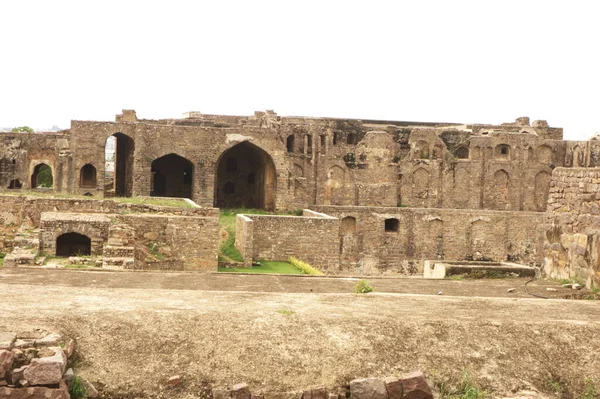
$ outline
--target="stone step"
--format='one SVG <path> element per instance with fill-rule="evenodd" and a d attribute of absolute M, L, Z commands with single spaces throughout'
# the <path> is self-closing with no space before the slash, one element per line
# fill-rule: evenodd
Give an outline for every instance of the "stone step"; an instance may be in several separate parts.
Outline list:
<path fill-rule="evenodd" d="M 7 267 L 34 266 L 35 264 L 36 253 L 24 252 L 12 252 L 14 253 L 7 254 L 4 259 L 3 266 Z"/>
<path fill-rule="evenodd" d="M 135 248 L 130 246 L 112 245 L 105 245 L 103 251 L 103 257 L 108 258 L 135 258 Z"/>
<path fill-rule="evenodd" d="M 118 268 L 133 269 L 135 261 L 133 257 L 104 257 L 102 265 L 103 268 Z"/>

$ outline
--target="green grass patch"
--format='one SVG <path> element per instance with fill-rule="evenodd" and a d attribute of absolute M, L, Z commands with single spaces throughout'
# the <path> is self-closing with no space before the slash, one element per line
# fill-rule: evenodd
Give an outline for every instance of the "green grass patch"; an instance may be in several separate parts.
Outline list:
<path fill-rule="evenodd" d="M 5 253 L 0 253 L 0 267 L 3 266 L 4 259 L 6 255 Z"/>
<path fill-rule="evenodd" d="M 218 272 L 237 273 L 245 273 L 268 274 L 305 274 L 290 263 L 281 261 L 261 261 L 259 266 L 254 266 L 250 268 L 224 268 L 222 267 L 218 268 Z"/>

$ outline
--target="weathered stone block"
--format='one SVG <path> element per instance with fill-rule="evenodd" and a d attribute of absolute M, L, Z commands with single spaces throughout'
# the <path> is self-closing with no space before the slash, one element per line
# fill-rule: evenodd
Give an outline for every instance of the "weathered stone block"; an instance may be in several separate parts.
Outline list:
<path fill-rule="evenodd" d="M 433 399 L 433 395 L 431 390 L 422 372 L 417 371 L 405 376 L 401 379 L 403 388 L 404 399 Z"/>
<path fill-rule="evenodd" d="M 350 389 L 351 399 L 387 399 L 387 391 L 384 382 L 376 378 L 362 378 L 350 381 Z"/>
<path fill-rule="evenodd" d="M 14 354 L 10 351 L 6 350 L 0 350 L 0 379 L 3 379 L 12 366 L 14 358 Z"/>
<path fill-rule="evenodd" d="M 403 387 L 402 382 L 399 378 L 395 377 L 387 377 L 383 379 L 388 395 L 388 399 L 402 399 L 403 393 Z"/>
<path fill-rule="evenodd" d="M 55 352 L 54 356 L 32 359 L 30 365 L 24 372 L 23 377 L 32 385 L 45 385 L 56 384 L 60 382 L 66 367 L 67 358 L 61 348 L 54 347 Z"/>

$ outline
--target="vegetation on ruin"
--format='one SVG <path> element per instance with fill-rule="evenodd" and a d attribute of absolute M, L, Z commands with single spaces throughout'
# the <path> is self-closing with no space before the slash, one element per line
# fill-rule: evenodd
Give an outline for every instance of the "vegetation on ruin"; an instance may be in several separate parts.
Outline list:
<path fill-rule="evenodd" d="M 360 280 L 355 284 L 354 289 L 355 293 L 360 294 L 364 294 L 372 292 L 374 288 L 370 283 L 368 280 Z"/>
<path fill-rule="evenodd" d="M 479 270 L 472 270 L 467 273 L 457 274 L 448 276 L 448 278 L 453 280 L 472 279 L 496 279 L 515 278 L 520 276 L 513 272 L 502 271 L 498 270 L 484 269 Z"/>
<path fill-rule="evenodd" d="M 3 266 L 4 259 L 6 255 L 5 253 L 0 252 L 0 267 Z"/>
<path fill-rule="evenodd" d="M 184 200 L 163 198 L 133 197 L 115 197 L 110 199 L 120 203 L 125 203 L 141 205 L 152 205 L 169 207 L 186 208 L 193 208 L 193 205 Z"/>
<path fill-rule="evenodd" d="M 156 260 L 163 260 L 167 257 L 162 253 L 160 251 L 160 247 L 159 243 L 155 241 L 151 241 L 146 244 L 151 256 Z"/>
<path fill-rule="evenodd" d="M 88 397 L 88 394 L 87 389 L 84 383 L 80 377 L 76 376 L 72 380 L 69 392 L 72 399 L 84 399 Z"/>
<path fill-rule="evenodd" d="M 91 267 L 91 265 L 84 264 L 80 263 L 76 263 L 74 264 L 68 264 L 63 267 L 66 269 L 83 269 Z"/>
<path fill-rule="evenodd" d="M 324 273 L 306 262 L 304 262 L 294 257 L 291 257 L 287 260 L 299 270 L 306 274 L 311 275 L 324 275 Z"/>
<path fill-rule="evenodd" d="M 241 268 L 233 268 L 219 267 L 218 272 L 237 273 L 244 273 L 267 274 L 304 274 L 295 267 L 295 266 L 290 263 L 281 261 L 259 261 L 258 264 L 249 268 L 239 267 Z"/>

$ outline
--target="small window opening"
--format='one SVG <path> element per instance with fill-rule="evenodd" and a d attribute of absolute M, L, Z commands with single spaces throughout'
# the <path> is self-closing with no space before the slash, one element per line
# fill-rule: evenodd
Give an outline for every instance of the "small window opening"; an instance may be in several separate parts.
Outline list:
<path fill-rule="evenodd" d="M 347 144 L 351 145 L 355 145 L 357 140 L 356 134 L 352 133 L 349 133 L 347 137 Z"/>
<path fill-rule="evenodd" d="M 307 152 L 312 152 L 312 137 L 313 136 L 309 135 L 307 137 Z"/>
<path fill-rule="evenodd" d="M 323 153 L 326 146 L 326 135 L 320 135 L 320 143 L 322 150 Z"/>
<path fill-rule="evenodd" d="M 456 151 L 456 157 L 460 159 L 468 159 L 469 157 L 469 149 L 466 147 L 459 147 Z"/>
<path fill-rule="evenodd" d="M 336 145 L 338 141 L 338 134 L 336 131 L 333 136 L 333 145 Z"/>
<path fill-rule="evenodd" d="M 291 135 L 287 137 L 287 144 L 286 142 L 287 152 L 289 153 L 293 153 L 294 151 L 294 135 Z"/>
<path fill-rule="evenodd" d="M 500 149 L 500 153 L 503 155 L 508 155 L 508 148 L 506 146 L 502 146 Z"/>
<path fill-rule="evenodd" d="M 385 219 L 385 231 L 388 232 L 397 232 L 399 229 L 399 220 L 395 218 Z"/>

